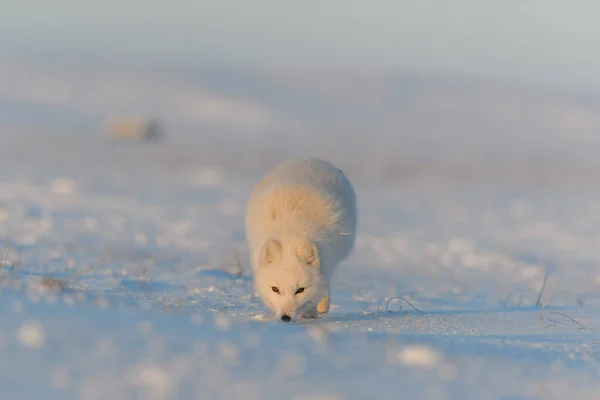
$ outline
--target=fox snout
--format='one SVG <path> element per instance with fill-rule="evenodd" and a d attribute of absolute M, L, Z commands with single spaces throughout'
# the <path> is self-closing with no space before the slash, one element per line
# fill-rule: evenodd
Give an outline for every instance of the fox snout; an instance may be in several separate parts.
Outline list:
<path fill-rule="evenodd" d="M 283 322 L 294 322 L 297 318 L 296 312 L 291 310 L 287 310 L 285 311 L 281 311 L 276 313 L 275 319 L 277 319 Z"/>
<path fill-rule="evenodd" d="M 301 308 L 295 303 L 291 304 L 290 302 L 279 309 L 275 310 L 275 318 L 283 322 L 292 322 L 296 321 L 299 317 L 301 313 Z"/>
<path fill-rule="evenodd" d="M 275 319 L 286 323 L 293 322 L 302 317 L 306 314 L 313 315 L 308 311 L 313 307 L 314 303 L 308 302 L 301 305 L 294 307 L 287 307 L 280 310 L 275 310 Z"/>
<path fill-rule="evenodd" d="M 274 319 L 283 322 L 287 323 L 290 322 L 294 322 L 297 318 L 295 314 L 296 313 L 282 312 L 276 312 Z"/>
<path fill-rule="evenodd" d="M 291 317 L 289 315 L 285 314 L 283 314 L 280 319 L 281 319 L 281 321 L 285 322 L 289 322 L 291 321 Z"/>

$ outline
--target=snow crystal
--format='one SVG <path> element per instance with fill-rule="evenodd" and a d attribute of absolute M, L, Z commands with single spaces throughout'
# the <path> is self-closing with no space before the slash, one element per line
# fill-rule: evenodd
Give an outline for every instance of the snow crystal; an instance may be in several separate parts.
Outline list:
<path fill-rule="evenodd" d="M 75 189 L 75 185 L 73 181 L 68 178 L 60 178 L 53 181 L 51 187 L 52 192 L 56 194 L 63 195 L 69 195 L 74 193 Z"/>
<path fill-rule="evenodd" d="M 109 339 L 97 339 L 94 343 L 93 348 L 93 352 L 94 356 L 101 357 L 105 357 L 113 355 L 117 353 L 117 349 L 116 345 L 113 340 Z"/>
<path fill-rule="evenodd" d="M 40 348 L 44 345 L 45 341 L 44 331 L 42 325 L 36 322 L 30 322 L 21 326 L 18 330 L 18 338 L 20 342 L 24 347 L 33 348 Z"/>
<path fill-rule="evenodd" d="M 138 324 L 138 328 L 141 333 L 146 334 L 151 334 L 153 331 L 153 326 L 152 322 L 148 321 L 142 321 Z"/>
<path fill-rule="evenodd" d="M 70 378 L 69 374 L 67 370 L 61 367 L 57 367 L 52 371 L 51 380 L 52 385 L 56 388 L 62 390 L 67 389 L 70 385 Z"/>
<path fill-rule="evenodd" d="M 220 314 L 215 314 L 214 319 L 214 321 L 215 327 L 222 331 L 227 331 L 231 329 L 231 326 L 232 322 L 230 318 L 228 316 Z"/>
<path fill-rule="evenodd" d="M 470 240 L 461 238 L 457 238 L 450 241 L 448 245 L 448 248 L 451 252 L 460 254 L 461 253 L 472 253 L 475 249 L 474 244 Z"/>
<path fill-rule="evenodd" d="M 200 186 L 213 186 L 217 185 L 222 181 L 223 177 L 223 171 L 217 167 L 203 167 L 205 168 L 200 168 L 193 172 L 190 177 L 190 183 Z"/>
<path fill-rule="evenodd" d="M 407 366 L 421 368 L 431 368 L 442 361 L 442 356 L 435 350 L 430 347 L 423 345 L 411 345 L 405 347 L 398 352 L 397 355 L 398 360 L 403 364 Z"/>
<path fill-rule="evenodd" d="M 24 310 L 24 305 L 22 301 L 18 300 L 14 300 L 12 303 L 12 309 L 15 314 L 19 314 L 23 312 Z"/>
<path fill-rule="evenodd" d="M 132 386 L 136 386 L 151 392 L 159 392 L 154 394 L 166 394 L 172 386 L 172 380 L 168 373 L 158 366 L 151 364 L 142 363 L 132 367 L 127 376 L 128 380 Z"/>

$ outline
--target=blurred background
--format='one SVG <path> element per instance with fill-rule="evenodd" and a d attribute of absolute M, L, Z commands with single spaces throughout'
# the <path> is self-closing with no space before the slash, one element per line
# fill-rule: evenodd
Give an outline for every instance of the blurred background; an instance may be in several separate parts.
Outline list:
<path fill-rule="evenodd" d="M 458 1 L 306 1 L 293 3 L 264 0 L 248 2 L 189 0 L 156 1 L 110 0 L 99 3 L 86 0 L 4 0 L 0 17 L 0 122 L 8 155 L 23 157 L 43 139 L 46 151 L 56 155 L 58 165 L 87 152 L 85 162 L 104 166 L 107 154 L 124 163 L 122 154 L 85 151 L 86 146 L 101 147 L 118 123 L 157 120 L 165 137 L 154 146 L 127 158 L 147 157 L 171 167 L 209 164 L 240 173 L 255 165 L 263 168 L 291 155 L 310 154 L 325 157 L 371 179 L 428 178 L 474 178 L 492 175 L 536 181 L 561 179 L 573 183 L 594 175 L 600 136 L 600 31 L 597 21 L 600 5 L 593 0 L 580 0 L 575 4 L 557 0 Z"/>

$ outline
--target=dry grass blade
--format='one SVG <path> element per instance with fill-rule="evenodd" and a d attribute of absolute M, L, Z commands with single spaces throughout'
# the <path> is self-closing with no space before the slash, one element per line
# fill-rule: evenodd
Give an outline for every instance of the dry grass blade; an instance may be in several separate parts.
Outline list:
<path fill-rule="evenodd" d="M 4 266 L 2 280 L 4 280 L 6 276 L 7 268 L 8 257 L 10 248 L 7 247 L 4 262 Z"/>
<path fill-rule="evenodd" d="M 571 317 L 563 313 L 554 311 L 554 312 L 549 313 L 552 315 L 560 315 L 570 320 L 574 323 L 578 325 L 581 329 L 585 329 L 585 327 L 577 321 Z"/>
<path fill-rule="evenodd" d="M 402 297 L 398 296 L 389 298 L 386 304 L 386 313 L 389 312 L 389 305 L 392 300 L 396 300 L 397 299 L 402 300 L 405 302 L 416 311 L 422 314 L 424 314 L 425 313 L 418 309 L 409 302 L 409 301 Z"/>
<path fill-rule="evenodd" d="M 380 307 L 383 302 L 384 298 L 383 298 L 379 300 L 377 304 L 376 315 L 376 319 L 379 319 L 379 315 Z"/>
<path fill-rule="evenodd" d="M 360 302 L 364 305 L 363 306 L 362 308 L 366 315 L 371 315 L 372 313 L 371 309 L 370 308 L 366 302 Z"/>
<path fill-rule="evenodd" d="M 548 273 L 547 272 L 544 278 L 543 284 L 538 296 L 536 303 L 536 307 L 539 307 L 543 293 L 544 292 L 548 277 Z"/>
<path fill-rule="evenodd" d="M 517 293 L 531 292 L 535 293 L 535 291 L 531 289 L 516 289 L 512 291 L 511 291 L 505 300 L 504 305 L 506 307 L 508 306 L 508 302 L 513 295 Z"/>

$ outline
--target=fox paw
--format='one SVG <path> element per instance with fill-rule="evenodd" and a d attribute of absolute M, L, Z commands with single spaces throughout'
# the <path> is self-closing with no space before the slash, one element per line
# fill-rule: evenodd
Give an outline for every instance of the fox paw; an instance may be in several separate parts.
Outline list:
<path fill-rule="evenodd" d="M 328 312 L 329 310 L 330 304 L 330 300 L 329 296 L 324 296 L 319 302 L 317 306 L 317 310 L 319 314 L 324 314 Z"/>

